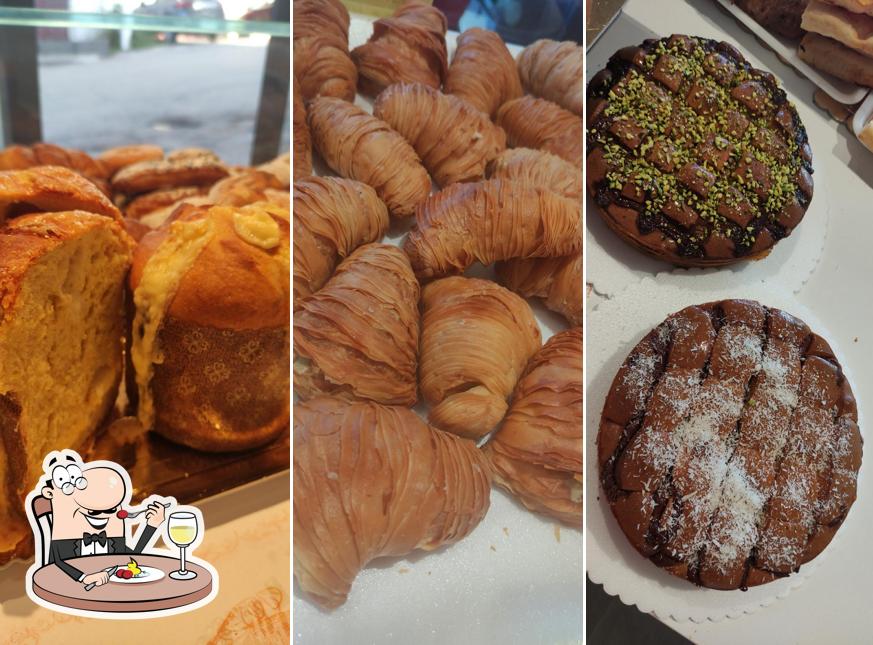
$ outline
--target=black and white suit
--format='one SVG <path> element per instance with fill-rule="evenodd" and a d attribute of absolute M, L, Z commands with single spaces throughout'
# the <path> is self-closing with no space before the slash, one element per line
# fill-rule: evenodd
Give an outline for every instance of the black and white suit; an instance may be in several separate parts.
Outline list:
<path fill-rule="evenodd" d="M 52 540 L 50 546 L 49 563 L 54 563 L 69 576 L 75 580 L 81 581 L 86 574 L 69 564 L 65 560 L 82 556 L 83 538 L 69 539 Z M 106 554 L 131 554 L 141 553 L 156 530 L 153 526 L 146 526 L 133 549 L 128 548 L 123 537 L 106 537 Z"/>

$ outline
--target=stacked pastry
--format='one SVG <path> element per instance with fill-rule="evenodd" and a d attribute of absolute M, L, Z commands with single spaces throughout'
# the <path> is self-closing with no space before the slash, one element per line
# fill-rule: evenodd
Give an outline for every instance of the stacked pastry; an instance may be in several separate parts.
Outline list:
<path fill-rule="evenodd" d="M 873 3 L 868 0 L 811 0 L 803 13 L 801 26 L 807 33 L 800 42 L 799 56 L 811 65 L 844 80 L 873 88 L 873 19 Z"/>
<path fill-rule="evenodd" d="M 372 114 L 341 94 L 311 89 L 345 86 L 339 63 L 332 78 L 305 67 L 295 71 L 301 89 L 294 101 L 295 182 L 293 191 L 294 277 L 293 381 L 298 402 L 294 417 L 294 469 L 295 575 L 302 589 L 323 606 L 333 608 L 345 601 L 357 573 L 374 557 L 435 548 L 470 534 L 487 512 L 491 477 L 530 508 L 577 527 L 581 520 L 581 328 L 559 336 L 545 346 L 528 297 L 538 297 L 574 325 L 581 325 L 582 47 L 542 40 L 521 53 L 517 64 L 499 35 L 476 28 L 461 34 L 451 65 L 447 57 L 445 16 L 426 3 L 411 1 L 374 25 L 371 39 L 351 51 L 360 92 L 376 97 Z M 294 7 L 310 22 L 323 22 L 336 43 L 347 43 L 347 16 L 326 2 L 319 11 L 299 0 Z M 475 263 L 494 267 L 503 284 L 462 275 Z M 411 227 L 401 247 L 380 243 L 393 222 L 395 227 Z M 310 177 L 313 150 L 338 177 Z M 426 423 L 409 409 L 421 400 L 428 406 Z M 344 48 L 334 46 L 330 54 L 341 60 Z"/>

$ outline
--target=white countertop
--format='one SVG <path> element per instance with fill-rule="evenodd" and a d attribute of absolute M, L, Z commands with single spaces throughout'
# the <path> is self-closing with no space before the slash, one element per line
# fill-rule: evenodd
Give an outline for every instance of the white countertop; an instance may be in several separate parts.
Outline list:
<path fill-rule="evenodd" d="M 873 406 L 873 335 L 870 330 L 873 311 L 870 283 L 873 272 L 873 154 L 863 148 L 850 132 L 812 104 L 814 86 L 783 63 L 711 0 L 629 0 L 620 19 L 610 29 L 629 36 L 624 45 L 636 45 L 653 32 L 661 36 L 680 33 L 731 41 L 757 66 L 771 71 L 779 78 L 796 104 L 807 128 L 813 149 L 816 186 L 826 185 L 830 200 L 829 227 L 823 254 L 817 268 L 795 297 L 800 304 L 812 310 L 825 326 L 824 332 L 847 354 L 842 358 L 852 375 L 852 385 L 860 406 L 868 410 Z M 715 622 L 695 623 L 664 620 L 667 625 L 698 643 L 870 643 L 873 632 L 873 613 L 864 580 L 873 570 L 873 554 L 866 538 L 865 526 L 873 525 L 873 475 L 868 474 L 873 458 L 870 429 L 862 427 L 868 449 L 859 479 L 858 498 L 833 545 L 822 554 L 820 565 L 803 585 L 787 597 L 751 615 Z M 608 31 L 590 54 L 610 40 Z M 589 278 L 598 267 L 588 266 Z"/>

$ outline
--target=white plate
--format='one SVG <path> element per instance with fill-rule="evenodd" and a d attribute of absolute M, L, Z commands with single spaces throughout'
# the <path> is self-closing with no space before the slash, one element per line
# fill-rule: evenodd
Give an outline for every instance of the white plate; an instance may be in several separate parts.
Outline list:
<path fill-rule="evenodd" d="M 416 551 L 403 558 L 380 559 L 363 570 L 356 579 L 346 603 L 330 613 L 317 608 L 294 584 L 294 642 L 302 645 L 363 644 L 442 645 L 446 643 L 518 645 L 582 644 L 582 610 L 583 598 L 582 533 L 527 511 L 515 500 L 495 487 L 491 492 L 491 506 L 485 518 L 467 539 L 430 553 Z M 535 298 L 530 301 L 544 340 L 568 326 L 562 317 L 547 310 Z M 353 15 L 350 27 L 350 49 L 366 41 L 371 33 L 370 21 Z M 399 246 L 410 222 L 394 223 L 382 242 Z M 493 269 L 474 266 L 465 275 L 494 279 Z M 371 113 L 373 100 L 358 94 L 355 103 Z M 457 32 L 447 33 L 449 61 L 455 49 Z M 328 174 L 320 162 L 315 164 L 315 174 Z M 419 404 L 414 411 L 426 417 L 426 406 Z M 512 45 L 508 46 L 514 56 L 522 49 Z"/>
<path fill-rule="evenodd" d="M 117 577 L 117 571 L 110 576 L 110 582 L 121 584 L 134 584 L 155 582 L 165 577 L 165 573 L 161 570 L 157 568 L 146 566 L 140 566 L 142 573 L 138 576 L 128 579 L 124 579 Z M 127 567 L 120 567 L 119 570 L 120 570 Z"/>
<path fill-rule="evenodd" d="M 717 0 L 720 4 L 748 29 L 761 40 L 789 65 L 806 77 L 833 98 L 847 105 L 852 105 L 859 102 L 870 92 L 870 88 L 865 87 L 844 81 L 814 68 L 801 59 L 797 51 L 798 43 L 770 32 L 758 23 L 748 14 L 740 8 L 731 0 Z"/>
<path fill-rule="evenodd" d="M 865 126 L 870 121 L 873 116 L 873 94 L 871 92 L 855 112 L 852 122 L 852 131 L 862 144 L 870 150 L 869 146 L 860 139 L 859 135 Z"/>

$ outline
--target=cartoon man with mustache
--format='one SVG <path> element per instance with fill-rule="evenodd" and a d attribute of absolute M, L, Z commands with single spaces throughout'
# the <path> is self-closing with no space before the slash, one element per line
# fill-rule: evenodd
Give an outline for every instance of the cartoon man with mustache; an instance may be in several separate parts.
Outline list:
<path fill-rule="evenodd" d="M 78 455 L 69 451 L 50 454 L 43 466 L 47 475 L 39 494 L 51 502 L 51 536 L 48 561 L 56 565 L 69 576 L 85 585 L 101 586 L 109 581 L 108 573 L 102 570 L 92 573 L 85 573 L 64 560 L 85 556 L 104 554 L 139 554 L 156 539 L 155 532 L 165 520 L 165 505 L 153 497 L 145 511 L 146 522 L 133 548 L 127 547 L 125 522 L 128 512 L 120 508 L 130 502 L 129 477 L 120 467 L 108 462 L 92 464 L 82 463 Z"/>

